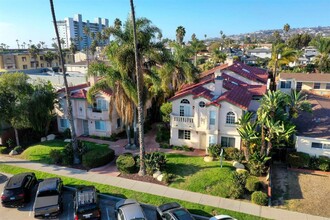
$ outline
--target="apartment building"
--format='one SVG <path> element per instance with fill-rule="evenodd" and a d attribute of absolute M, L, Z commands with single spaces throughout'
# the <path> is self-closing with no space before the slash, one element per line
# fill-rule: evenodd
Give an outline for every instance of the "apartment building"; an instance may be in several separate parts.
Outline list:
<path fill-rule="evenodd" d="M 200 74 L 198 83 L 186 85 L 171 98 L 172 106 L 171 120 L 170 124 L 171 128 L 171 133 L 170 144 L 179 146 L 184 145 L 198 149 L 205 149 L 212 144 L 220 144 L 224 147 L 233 147 L 240 148 L 241 144 L 241 139 L 237 129 L 237 122 L 240 117 L 248 111 L 256 112 L 259 106 L 258 100 L 265 94 L 267 89 L 268 75 L 267 70 L 249 66 L 240 62 L 234 62 L 222 65 Z"/>
<path fill-rule="evenodd" d="M 83 22 L 81 14 L 77 14 L 72 18 L 68 17 L 63 20 L 57 21 L 60 38 L 64 40 L 63 48 L 70 48 L 71 43 L 75 44 L 78 50 L 86 49 L 87 45 L 91 45 L 92 39 L 84 34 L 84 27 L 88 27 L 91 33 L 95 33 L 102 32 L 105 28 L 109 27 L 109 20 L 102 18 L 95 18 L 93 23 L 88 20 L 84 21 Z M 101 47 L 109 42 L 107 41 L 103 41 L 99 43 Z"/>

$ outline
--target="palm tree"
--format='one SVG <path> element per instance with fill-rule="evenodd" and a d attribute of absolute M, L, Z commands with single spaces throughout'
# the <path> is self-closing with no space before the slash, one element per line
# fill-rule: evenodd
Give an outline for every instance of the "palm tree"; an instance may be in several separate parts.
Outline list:
<path fill-rule="evenodd" d="M 68 88 L 68 84 L 65 71 L 65 67 L 64 62 L 65 62 L 60 42 L 60 39 L 58 29 L 56 21 L 55 11 L 53 3 L 53 0 L 50 0 L 51 13 L 52 15 L 54 27 L 57 39 L 58 47 L 58 51 L 59 53 L 62 66 L 64 83 L 66 95 L 67 107 L 67 111 L 68 117 L 71 133 L 71 141 L 73 149 L 74 155 L 74 159 L 73 163 L 75 164 L 79 164 L 80 163 L 80 159 L 78 153 L 78 141 L 76 135 L 73 118 L 72 111 L 72 106 L 70 98 L 70 93 Z"/>
<path fill-rule="evenodd" d="M 40 49 L 33 44 L 28 50 L 30 54 L 30 56 L 34 59 L 35 69 L 37 69 L 37 58 L 40 52 Z"/>
<path fill-rule="evenodd" d="M 182 26 L 178 26 L 176 30 L 176 38 L 177 44 L 178 42 L 181 46 L 183 44 L 183 40 L 186 33 L 185 28 Z"/>
<path fill-rule="evenodd" d="M 89 42 L 90 30 L 86 25 L 83 29 L 83 31 L 86 37 L 86 54 L 87 66 L 87 70 L 89 66 Z"/>
<path fill-rule="evenodd" d="M 295 91 L 297 90 L 292 90 L 290 95 L 287 95 L 286 98 L 286 103 L 289 109 L 289 119 L 296 118 L 299 116 L 299 112 L 301 111 L 310 112 L 312 111 L 311 104 L 307 101 L 306 100 L 306 95 L 303 95 L 301 91 L 299 92 Z"/>
<path fill-rule="evenodd" d="M 122 23 L 120 19 L 118 18 L 117 17 L 114 21 L 114 28 L 116 29 L 120 29 L 122 27 Z"/>
<path fill-rule="evenodd" d="M 20 46 L 19 41 L 20 40 L 16 39 L 17 44 L 17 48 L 20 49 Z"/>
<path fill-rule="evenodd" d="M 256 132 L 256 123 L 251 122 L 253 115 L 253 113 L 252 112 L 248 112 L 242 116 L 238 121 L 239 128 L 238 126 L 237 130 L 240 135 L 242 140 L 243 150 L 245 155 L 245 159 L 248 161 L 249 161 L 249 157 L 250 149 L 249 151 L 251 141 L 255 139 L 257 139 Z"/>
<path fill-rule="evenodd" d="M 316 58 L 315 61 L 316 66 L 317 64 L 317 68 L 321 73 L 330 71 L 330 55 L 329 57 L 330 49 L 330 39 L 328 38 L 320 38 L 319 40 L 314 42 L 313 45 L 314 46 L 315 46 L 319 53 Z"/>
<path fill-rule="evenodd" d="M 290 29 L 290 26 L 287 22 L 283 27 L 283 29 L 285 33 L 285 35 L 287 35 Z"/>
<path fill-rule="evenodd" d="M 296 51 L 292 49 L 287 47 L 285 44 L 281 43 L 277 44 L 273 44 L 272 48 L 272 52 L 271 59 L 269 62 L 268 66 L 272 71 L 272 83 L 273 85 L 272 90 L 275 90 L 276 86 L 275 82 L 276 80 L 277 75 L 282 66 L 287 65 L 291 62 L 295 61 L 296 57 Z"/>
<path fill-rule="evenodd" d="M 197 39 L 193 34 L 191 44 L 190 46 L 192 50 L 194 53 L 194 64 L 196 68 L 197 65 L 197 56 L 198 52 L 203 50 L 207 48 L 206 47 L 203 42 Z"/>
<path fill-rule="evenodd" d="M 227 56 L 226 54 L 222 52 L 218 49 L 216 49 L 212 51 L 211 55 L 214 66 L 215 66 L 219 63 L 223 63 L 226 60 Z"/>

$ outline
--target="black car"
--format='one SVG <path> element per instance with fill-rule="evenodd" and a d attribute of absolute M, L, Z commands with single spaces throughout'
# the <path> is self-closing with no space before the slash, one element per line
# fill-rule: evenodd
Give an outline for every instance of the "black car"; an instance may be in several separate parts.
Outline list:
<path fill-rule="evenodd" d="M 50 179 L 46 179 L 39 183 L 38 189 L 36 195 L 34 206 L 34 217 L 37 218 L 51 218 L 56 217 L 61 213 L 63 208 L 62 197 L 62 190 L 63 184 L 61 179 L 59 178 L 48 178 Z"/>
<path fill-rule="evenodd" d="M 187 210 L 177 203 L 176 202 L 172 202 L 172 203 L 163 204 L 157 208 L 157 211 L 159 215 L 158 218 L 165 220 L 195 220 L 193 217 Z"/>
<path fill-rule="evenodd" d="M 37 182 L 37 180 L 35 174 L 31 172 L 27 173 L 22 173 L 15 175 L 10 178 L 9 179 L 5 185 L 1 197 L 1 202 L 4 207 L 17 207 L 24 206 L 25 203 L 29 202 L 31 197 L 32 191 Z"/>
<path fill-rule="evenodd" d="M 74 200 L 74 205 L 75 215 L 74 220 L 93 219 L 100 219 L 101 217 L 100 209 L 98 205 L 97 191 L 96 190 L 94 186 L 82 186 L 76 190 Z"/>

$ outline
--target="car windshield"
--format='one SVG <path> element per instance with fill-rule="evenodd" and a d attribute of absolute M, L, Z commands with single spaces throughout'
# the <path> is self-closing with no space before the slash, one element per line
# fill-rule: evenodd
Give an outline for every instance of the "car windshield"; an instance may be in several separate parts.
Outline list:
<path fill-rule="evenodd" d="M 82 214 L 86 212 L 91 211 L 97 209 L 98 209 L 97 204 L 95 203 L 90 203 L 92 204 L 79 205 L 78 210 L 77 208 L 77 213 Z"/>
<path fill-rule="evenodd" d="M 193 219 L 190 214 L 186 211 L 182 209 L 178 209 L 180 210 L 175 210 L 173 213 L 173 214 L 177 219 L 182 220 L 193 220 Z"/>

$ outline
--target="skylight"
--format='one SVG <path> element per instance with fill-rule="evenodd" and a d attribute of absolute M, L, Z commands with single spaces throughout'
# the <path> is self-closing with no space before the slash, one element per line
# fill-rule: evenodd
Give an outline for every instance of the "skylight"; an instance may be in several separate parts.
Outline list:
<path fill-rule="evenodd" d="M 244 68 L 242 70 L 248 73 L 250 73 L 250 71 Z"/>

